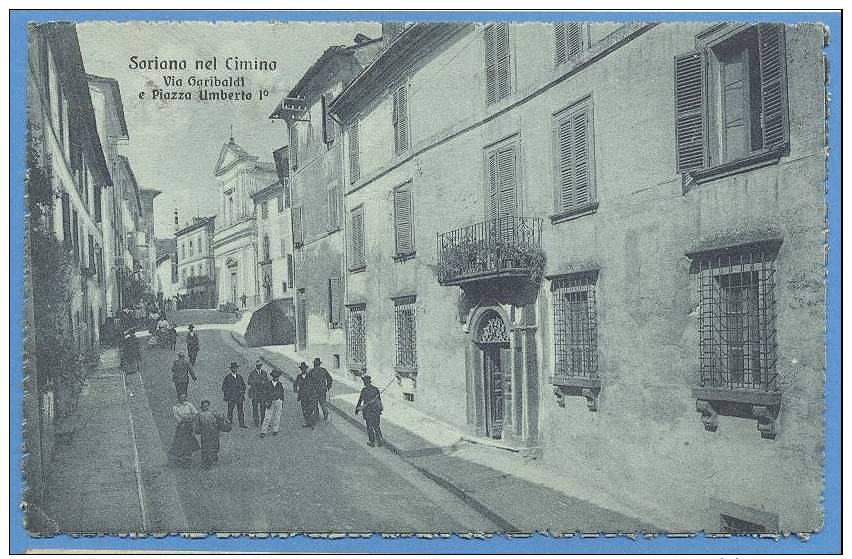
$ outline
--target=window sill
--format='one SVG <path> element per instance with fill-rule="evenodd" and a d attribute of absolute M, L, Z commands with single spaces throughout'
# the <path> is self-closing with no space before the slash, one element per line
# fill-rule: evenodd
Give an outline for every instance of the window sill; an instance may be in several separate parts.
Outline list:
<path fill-rule="evenodd" d="M 411 253 L 400 254 L 396 254 L 396 255 L 392 257 L 395 262 L 403 262 L 414 258 L 416 254 L 415 252 L 409 252 Z"/>
<path fill-rule="evenodd" d="M 788 146 L 786 144 L 780 147 L 761 151 L 749 156 L 705 169 L 693 170 L 683 174 L 683 194 L 687 193 L 693 185 L 697 185 L 727 177 L 740 173 L 776 164 L 780 161 Z"/>
<path fill-rule="evenodd" d="M 357 273 L 362 272 L 366 270 L 366 265 L 358 265 L 360 266 L 356 266 L 348 268 L 349 273 Z"/>
<path fill-rule="evenodd" d="M 585 206 L 549 216 L 552 224 L 556 224 L 576 219 L 588 215 L 594 214 L 598 208 L 598 202 L 594 202 Z"/>
<path fill-rule="evenodd" d="M 782 392 L 754 389 L 740 389 L 696 386 L 692 388 L 692 393 L 696 400 L 696 410 L 700 413 L 706 431 L 714 432 L 718 430 L 718 415 L 723 415 L 758 420 L 758 430 L 764 439 L 775 439 L 777 431 L 776 421 L 780 411 Z"/>
<path fill-rule="evenodd" d="M 586 398 L 589 411 L 597 411 L 599 395 L 602 385 L 599 377 L 586 377 L 572 376 L 561 374 L 548 377 L 548 382 L 554 386 L 553 391 L 557 399 L 557 402 L 560 407 L 565 407 L 564 396 L 581 396 Z"/>
<path fill-rule="evenodd" d="M 403 366 L 395 366 L 394 370 L 397 374 L 399 376 L 411 379 L 416 379 L 418 371 L 417 367 Z"/>
<path fill-rule="evenodd" d="M 328 228 L 326 231 L 327 235 L 328 234 L 334 233 L 340 231 L 340 227 L 339 225 L 333 228 Z"/>

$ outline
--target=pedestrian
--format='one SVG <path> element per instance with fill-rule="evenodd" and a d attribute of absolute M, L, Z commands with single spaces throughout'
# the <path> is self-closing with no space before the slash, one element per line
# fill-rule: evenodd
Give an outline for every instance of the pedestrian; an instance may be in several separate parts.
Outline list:
<path fill-rule="evenodd" d="M 132 330 L 128 330 L 124 334 L 121 353 L 122 366 L 125 374 L 134 373 L 138 373 L 141 360 L 141 350 L 139 341 Z"/>
<path fill-rule="evenodd" d="M 178 465 L 186 466 L 191 458 L 192 453 L 200 448 L 195 436 L 194 427 L 195 416 L 198 412 L 192 403 L 187 401 L 185 392 L 178 395 L 178 401 L 172 408 L 173 414 L 178 422 L 175 428 L 175 432 L 171 449 L 170 454 Z"/>
<path fill-rule="evenodd" d="M 194 324 L 188 324 L 188 331 L 186 338 L 187 353 L 190 361 L 193 367 L 196 365 L 196 361 L 200 346 L 198 334 L 194 332 Z"/>
<path fill-rule="evenodd" d="M 171 351 L 175 351 L 176 347 L 177 337 L 177 332 L 176 328 L 174 324 L 172 324 L 169 329 L 168 336 L 169 334 L 169 343 Z M 194 368 L 195 363 L 191 361 L 190 360 L 191 364 Z"/>
<path fill-rule="evenodd" d="M 330 374 L 325 368 L 321 367 L 321 361 L 318 357 L 313 360 L 314 368 L 307 374 L 309 383 L 313 385 L 319 406 L 322 410 L 324 420 L 328 420 L 329 414 L 327 400 L 327 393 L 330 389 L 332 385 L 332 378 Z"/>
<path fill-rule="evenodd" d="M 279 380 L 283 373 L 278 368 L 273 368 L 271 375 L 272 379 L 267 388 L 267 404 L 269 407 L 266 412 L 259 435 L 261 437 L 265 437 L 267 431 L 271 428 L 273 436 L 277 436 L 279 431 L 283 407 L 284 391 L 284 386 Z"/>
<path fill-rule="evenodd" d="M 243 293 L 240 298 L 242 304 L 242 308 L 246 308 L 246 305 L 247 297 L 245 293 Z"/>
<path fill-rule="evenodd" d="M 243 404 L 245 398 L 246 386 L 245 382 L 242 376 L 237 372 L 238 366 L 237 362 L 230 362 L 230 372 L 224 377 L 222 385 L 223 399 L 227 404 L 227 418 L 229 423 L 233 423 L 233 411 L 236 406 L 239 423 L 240 428 L 248 428 L 245 424 Z"/>
<path fill-rule="evenodd" d="M 293 388 L 301 405 L 305 423 L 302 427 L 309 428 L 314 428 L 317 418 L 317 413 L 316 392 L 307 380 L 307 374 L 309 367 L 305 362 L 301 362 L 298 367 L 300 371 L 295 378 L 293 382 Z"/>
<path fill-rule="evenodd" d="M 252 416 L 253 422 L 255 427 L 260 427 L 263 423 L 267 405 L 267 391 L 269 382 L 269 378 L 266 372 L 262 368 L 262 362 L 259 358 L 256 362 L 256 366 L 249 375 L 248 380 L 248 396 L 251 400 Z"/>
<path fill-rule="evenodd" d="M 381 394 L 378 388 L 371 384 L 371 377 L 363 374 L 362 379 L 364 386 L 361 391 L 358 401 L 356 405 L 355 414 L 362 412 L 365 421 L 368 438 L 368 446 L 384 446 L 380 425 L 380 418 L 383 408 L 381 398 Z"/>
<path fill-rule="evenodd" d="M 183 353 L 179 352 L 177 358 L 174 362 L 171 369 L 173 375 L 172 379 L 175 386 L 176 394 L 178 397 L 182 394 L 186 395 L 188 392 L 189 377 L 193 380 L 198 380 L 190 364 L 186 359 Z"/>
<path fill-rule="evenodd" d="M 198 413 L 195 425 L 195 430 L 200 436 L 201 444 L 200 444 L 202 464 L 205 469 L 210 469 L 214 463 L 218 461 L 218 455 L 220 448 L 220 432 L 230 432 L 231 428 L 231 423 L 220 414 L 211 411 L 211 404 L 209 400 L 203 400 L 201 403 L 201 411 Z"/>

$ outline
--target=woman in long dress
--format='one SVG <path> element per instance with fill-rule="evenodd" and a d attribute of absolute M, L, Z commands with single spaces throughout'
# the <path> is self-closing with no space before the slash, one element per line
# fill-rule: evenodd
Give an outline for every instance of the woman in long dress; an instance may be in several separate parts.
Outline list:
<path fill-rule="evenodd" d="M 203 467 L 206 469 L 212 468 L 213 463 L 218 462 L 218 455 L 220 448 L 220 432 L 231 432 L 231 427 L 230 422 L 221 414 L 211 411 L 211 406 L 208 400 L 201 401 L 201 411 L 197 416 L 195 424 L 196 431 L 199 433 L 201 441 L 201 454 Z"/>
<path fill-rule="evenodd" d="M 172 446 L 170 453 L 177 464 L 186 465 L 189 461 L 193 452 L 200 448 L 195 435 L 195 419 L 198 413 L 196 408 L 192 403 L 187 401 L 185 393 L 178 396 L 178 403 L 173 406 L 173 414 L 178 422 L 175 428 L 175 433 Z"/>

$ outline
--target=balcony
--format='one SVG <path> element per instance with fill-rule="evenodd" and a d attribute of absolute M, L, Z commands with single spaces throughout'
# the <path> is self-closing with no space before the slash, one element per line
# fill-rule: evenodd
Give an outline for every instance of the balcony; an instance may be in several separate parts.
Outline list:
<path fill-rule="evenodd" d="M 437 235 L 437 245 L 438 263 L 436 268 L 439 284 L 446 286 L 455 286 L 493 278 L 525 278 L 533 283 L 539 283 L 543 275 L 546 258 L 540 246 L 541 242 L 542 218 L 506 216 L 478 223 Z"/>

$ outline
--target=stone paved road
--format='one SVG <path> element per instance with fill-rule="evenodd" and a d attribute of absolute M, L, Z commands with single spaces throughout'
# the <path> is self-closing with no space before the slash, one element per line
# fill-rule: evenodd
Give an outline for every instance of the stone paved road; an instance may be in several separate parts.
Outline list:
<path fill-rule="evenodd" d="M 235 425 L 232 433 L 223 435 L 219 464 L 211 471 L 202 470 L 197 452 L 190 467 L 167 466 L 164 474 L 173 475 L 178 499 L 190 530 L 201 532 L 331 532 L 462 533 L 494 531 L 495 527 L 455 497 L 438 487 L 386 450 L 366 447 L 364 434 L 342 420 L 321 423 L 314 431 L 302 428 L 301 410 L 288 389 L 280 436 L 261 439 L 253 426 L 248 401 L 246 407 L 248 430 Z M 199 381 L 189 383 L 189 399 L 199 406 L 201 399 L 210 399 L 217 411 L 225 412 L 220 388 L 226 365 L 232 361 L 239 363 L 241 373 L 246 379 L 251 366 L 226 333 L 209 330 L 200 333 L 201 351 L 196 368 Z M 144 346 L 141 379 L 159 436 L 146 439 L 158 441 L 164 450 L 170 448 L 175 422 L 170 410 L 176 398 L 169 368 L 175 355 L 166 349 Z M 146 449 L 140 448 L 141 461 L 146 461 Z M 186 346 L 180 335 L 178 350 Z"/>

